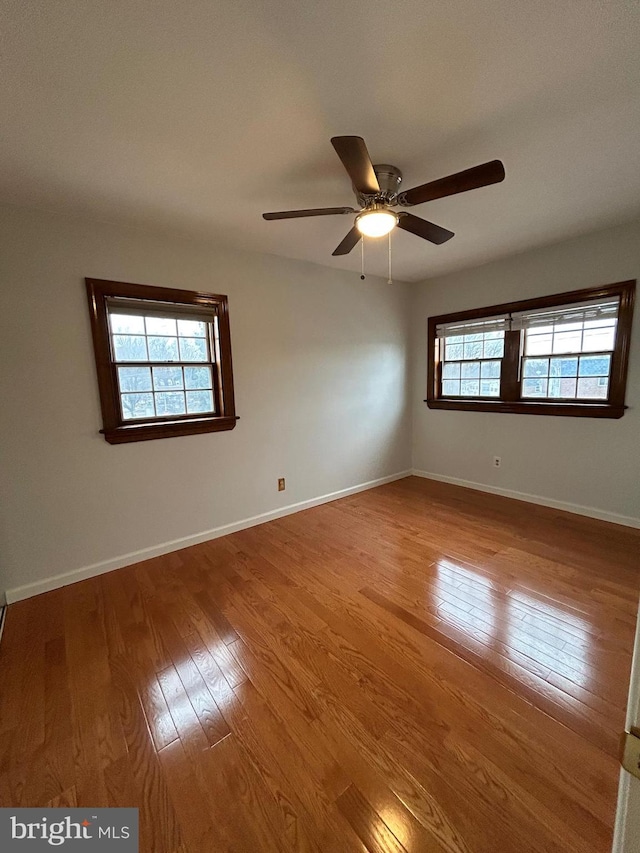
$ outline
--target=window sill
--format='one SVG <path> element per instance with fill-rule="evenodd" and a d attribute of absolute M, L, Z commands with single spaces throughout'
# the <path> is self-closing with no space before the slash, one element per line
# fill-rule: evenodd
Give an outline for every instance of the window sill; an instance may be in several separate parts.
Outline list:
<path fill-rule="evenodd" d="M 464 400 L 428 399 L 424 401 L 430 409 L 436 409 L 466 411 L 497 412 L 521 414 L 619 419 L 624 415 L 626 406 L 594 403 L 559 403 L 519 401 L 515 402 L 480 400 Z"/>
<path fill-rule="evenodd" d="M 236 426 L 237 416 L 226 416 L 228 417 L 202 418 L 190 420 L 181 420 L 142 424 L 138 423 L 122 425 L 112 429 L 100 430 L 109 444 L 116 444 L 212 432 L 230 430 Z"/>

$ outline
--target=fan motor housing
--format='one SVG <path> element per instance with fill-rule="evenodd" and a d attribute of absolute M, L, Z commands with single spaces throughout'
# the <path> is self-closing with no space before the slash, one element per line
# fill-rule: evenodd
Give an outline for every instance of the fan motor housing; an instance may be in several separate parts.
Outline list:
<path fill-rule="evenodd" d="M 382 197 L 386 200 L 396 196 L 399 191 L 400 185 L 402 181 L 402 174 L 401 170 L 394 166 L 389 164 L 375 164 L 373 166 L 380 188 L 380 194 L 377 195 L 378 198 Z M 361 206 L 365 206 L 367 200 L 372 198 L 372 196 L 366 196 L 354 190 L 358 201 Z"/>

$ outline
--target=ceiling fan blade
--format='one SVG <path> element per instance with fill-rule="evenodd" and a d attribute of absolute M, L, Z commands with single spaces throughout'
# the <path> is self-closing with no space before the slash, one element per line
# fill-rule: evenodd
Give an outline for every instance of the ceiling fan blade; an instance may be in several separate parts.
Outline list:
<path fill-rule="evenodd" d="M 352 207 L 339 207 L 335 208 L 307 209 L 275 212 L 262 213 L 265 220 L 274 220 L 316 216 L 344 214 L 356 212 Z"/>
<path fill-rule="evenodd" d="M 453 237 L 454 233 L 433 223 L 408 213 L 403 212 L 398 214 L 398 227 L 404 230 L 412 233 L 437 245 L 444 243 Z"/>
<path fill-rule="evenodd" d="M 497 159 L 483 164 L 413 188 L 399 194 L 397 201 L 401 206 L 412 206 L 500 182 L 505 179 L 505 171 L 502 162 Z"/>
<path fill-rule="evenodd" d="M 354 226 L 348 233 L 332 254 L 334 256 L 345 255 L 351 252 L 351 251 L 361 239 L 361 232 Z"/>
<path fill-rule="evenodd" d="M 364 195 L 380 193 L 380 187 L 364 141 L 360 136 L 337 136 L 330 140 L 351 179 L 356 190 Z"/>

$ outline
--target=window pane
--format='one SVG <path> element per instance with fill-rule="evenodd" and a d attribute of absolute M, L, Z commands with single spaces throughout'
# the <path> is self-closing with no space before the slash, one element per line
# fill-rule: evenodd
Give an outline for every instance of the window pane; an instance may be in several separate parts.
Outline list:
<path fill-rule="evenodd" d="M 479 396 L 479 380 L 467 379 L 469 380 L 461 380 L 461 396 Z"/>
<path fill-rule="evenodd" d="M 615 335 L 615 326 L 611 326 L 606 328 L 593 328 L 591 329 L 585 328 L 583 350 L 588 351 L 605 351 L 614 349 Z"/>
<path fill-rule="evenodd" d="M 580 358 L 579 371 L 579 376 L 608 376 L 610 369 L 610 362 L 611 358 L 608 354 L 603 356 L 593 356 L 595 357 L 584 356 Z"/>
<path fill-rule="evenodd" d="M 209 412 L 213 411 L 213 401 L 212 392 L 207 390 L 200 390 L 196 391 L 186 391 L 187 409 L 189 413 L 194 413 Z"/>
<path fill-rule="evenodd" d="M 494 340 L 485 340 L 484 345 L 484 358 L 502 358 L 504 351 L 504 338 Z M 498 334 L 502 335 L 502 333 L 487 333 L 487 339 L 490 334 Z"/>
<path fill-rule="evenodd" d="M 601 318 L 603 319 L 588 320 L 584 322 L 584 329 L 592 329 L 609 327 L 613 326 L 614 328 L 617 322 L 615 318 Z"/>
<path fill-rule="evenodd" d="M 460 364 L 455 362 L 443 363 L 442 374 L 443 379 L 460 379 Z"/>
<path fill-rule="evenodd" d="M 549 370 L 549 359 L 540 359 L 528 358 L 524 360 L 524 368 L 523 373 L 524 377 L 548 376 Z"/>
<path fill-rule="evenodd" d="M 185 403 L 184 392 L 163 392 L 155 394 L 156 412 L 158 416 L 185 414 Z"/>
<path fill-rule="evenodd" d="M 141 393 L 123 393 L 121 397 L 123 420 L 138 418 L 154 417 L 155 414 L 153 400 L 153 394 L 149 393 L 139 394 Z"/>
<path fill-rule="evenodd" d="M 534 379 L 524 379 L 522 386 L 522 396 L 528 398 L 545 397 L 547 394 L 547 378 L 536 378 Z"/>
<path fill-rule="evenodd" d="M 449 341 L 454 339 L 452 338 L 450 339 L 446 339 L 445 358 L 447 361 L 461 359 L 463 356 L 463 344 L 450 344 Z"/>
<path fill-rule="evenodd" d="M 525 354 L 530 355 L 547 354 L 551 352 L 552 346 L 552 335 L 547 333 L 543 334 L 531 334 L 530 332 L 526 332 L 525 347 Z"/>
<path fill-rule="evenodd" d="M 149 359 L 153 361 L 178 361 L 178 346 L 176 338 L 168 337 L 148 337 Z"/>
<path fill-rule="evenodd" d="M 157 335 L 173 337 L 176 336 L 176 320 L 171 318 L 153 317 L 145 317 L 147 335 Z"/>
<path fill-rule="evenodd" d="M 605 377 L 587 377 L 587 378 L 578 378 L 577 399 L 606 399 L 608 391 L 608 379 Z"/>
<path fill-rule="evenodd" d="M 481 358 L 483 353 L 483 344 L 481 336 L 475 335 L 465 335 L 464 352 L 464 359 L 470 359 Z M 480 337 L 480 340 L 471 340 L 472 338 L 476 338 Z"/>
<path fill-rule="evenodd" d="M 553 353 L 567 353 L 580 352 L 582 349 L 582 333 L 581 328 L 577 329 L 571 328 L 567 330 L 567 327 L 563 326 L 561 331 L 555 331 L 553 338 Z"/>
<path fill-rule="evenodd" d="M 180 337 L 180 356 L 183 361 L 208 361 L 207 343 L 205 338 L 188 338 Z"/>
<path fill-rule="evenodd" d="M 442 385 L 442 390 L 443 396 L 460 396 L 460 382 L 452 380 L 443 380 Z"/>
<path fill-rule="evenodd" d="M 576 392 L 576 378 L 571 378 L 552 377 L 549 379 L 548 390 L 548 396 L 551 398 L 575 398 Z"/>
<path fill-rule="evenodd" d="M 481 378 L 499 378 L 500 374 L 501 366 L 499 361 L 484 361 L 481 365 Z"/>
<path fill-rule="evenodd" d="M 561 378 L 556 380 L 559 384 L 559 396 L 563 398 L 575 398 L 576 394 L 577 380 L 574 378 Z"/>
<path fill-rule="evenodd" d="M 183 388 L 182 367 L 153 367 L 153 381 L 155 390 L 161 390 L 167 388 Z"/>
<path fill-rule="evenodd" d="M 207 367 L 184 367 L 184 373 L 185 385 L 187 389 L 203 389 L 212 388 L 211 368 Z"/>
<path fill-rule="evenodd" d="M 178 320 L 178 333 L 180 336 L 193 337 L 206 337 L 207 331 L 205 322 L 190 320 Z"/>
<path fill-rule="evenodd" d="M 556 333 L 561 332 L 581 332 L 583 327 L 583 320 L 578 320 L 570 323 L 568 322 L 561 322 L 554 324 L 554 330 Z"/>
<path fill-rule="evenodd" d="M 118 373 L 120 389 L 123 392 L 138 392 L 151 390 L 151 370 L 147 367 L 118 367 Z"/>
<path fill-rule="evenodd" d="M 138 316 L 125 315 L 109 313 L 111 329 L 112 333 L 133 334 L 144 334 L 145 331 L 143 318 Z"/>
<path fill-rule="evenodd" d="M 481 379 L 480 386 L 480 392 L 481 396 L 488 396 L 497 397 L 499 396 L 500 384 L 498 380 L 492 379 Z"/>
<path fill-rule="evenodd" d="M 113 335 L 114 357 L 116 361 L 147 361 L 147 353 L 146 340 L 144 336 L 124 335 Z"/>
<path fill-rule="evenodd" d="M 550 365 L 550 376 L 575 377 L 577 374 L 578 362 L 578 358 L 552 358 Z"/>
<path fill-rule="evenodd" d="M 480 362 L 475 362 L 463 363 L 461 366 L 461 375 L 463 379 L 479 378 L 480 374 Z"/>

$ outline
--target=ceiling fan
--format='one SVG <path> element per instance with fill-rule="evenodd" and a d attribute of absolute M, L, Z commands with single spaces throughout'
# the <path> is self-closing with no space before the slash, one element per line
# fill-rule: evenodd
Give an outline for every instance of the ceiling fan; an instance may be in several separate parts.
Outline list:
<path fill-rule="evenodd" d="M 401 192 L 402 173 L 397 167 L 385 164 L 373 165 L 363 139 L 357 136 L 337 136 L 330 140 L 351 179 L 359 208 L 341 207 L 297 210 L 263 213 L 263 219 L 269 220 L 356 213 L 354 225 L 332 254 L 336 256 L 349 254 L 363 236 L 378 237 L 387 235 L 395 226 L 438 245 L 452 238 L 455 233 L 405 211 L 394 212 L 393 207 L 410 207 L 437 199 L 500 182 L 505 178 L 503 162 L 495 160 Z"/>

